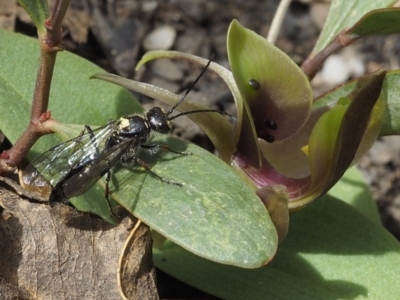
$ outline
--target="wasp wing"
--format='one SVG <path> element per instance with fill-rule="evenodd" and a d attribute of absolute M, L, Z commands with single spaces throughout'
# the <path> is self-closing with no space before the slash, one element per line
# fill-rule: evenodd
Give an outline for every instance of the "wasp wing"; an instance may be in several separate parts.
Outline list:
<path fill-rule="evenodd" d="M 91 188 L 94 184 L 110 170 L 121 157 L 123 155 L 130 151 L 138 149 L 139 145 L 139 140 L 133 139 L 129 139 L 117 144 L 101 153 L 94 159 L 72 172 L 53 189 L 52 196 L 50 197 L 50 201 L 57 202 L 61 201 L 62 202 L 73 197 L 81 195 Z"/>
<path fill-rule="evenodd" d="M 70 172 L 81 167 L 97 157 L 101 153 L 103 152 L 110 137 L 119 125 L 119 121 L 115 121 L 93 130 L 84 130 L 81 135 L 77 137 L 53 147 L 48 150 L 35 159 L 24 171 L 22 177 L 24 184 L 36 186 L 45 186 L 50 184 L 53 188 L 58 182 L 62 181 Z"/>

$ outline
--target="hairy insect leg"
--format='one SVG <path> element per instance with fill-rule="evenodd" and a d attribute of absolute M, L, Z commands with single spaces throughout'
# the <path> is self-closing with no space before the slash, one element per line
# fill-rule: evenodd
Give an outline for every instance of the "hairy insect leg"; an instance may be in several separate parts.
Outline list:
<path fill-rule="evenodd" d="M 96 140 L 93 131 L 89 125 L 85 125 L 83 130 L 81 132 L 77 139 L 77 142 L 81 144 L 82 144 L 81 138 L 82 139 L 83 135 L 84 136 L 86 132 L 89 134 L 91 142 L 95 145 L 96 150 L 98 153 L 98 149 L 96 145 L 95 144 Z M 78 147 L 78 145 L 75 146 Z"/>
<path fill-rule="evenodd" d="M 109 200 L 109 183 L 111 179 L 111 172 L 109 169 L 106 173 L 105 182 L 106 180 L 105 191 L 105 197 L 107 205 L 112 215 L 117 219 L 118 219 L 116 215 L 114 213 L 111 207 Z"/>
<path fill-rule="evenodd" d="M 177 154 L 185 156 L 190 155 L 192 155 L 192 153 L 188 152 L 182 152 L 174 150 L 168 146 L 163 144 L 153 144 L 149 145 L 141 144 L 141 147 L 146 150 L 150 151 L 152 153 L 156 153 L 160 151 L 161 149 L 164 150 Z"/>
<path fill-rule="evenodd" d="M 93 131 L 89 125 L 85 125 L 84 128 L 83 132 L 84 134 L 85 130 L 87 131 L 91 139 L 92 140 L 96 140 L 94 139 L 94 135 Z"/>
<path fill-rule="evenodd" d="M 77 138 L 77 143 L 83 144 L 81 140 L 83 136 L 84 136 L 86 132 L 88 133 L 91 139 L 91 140 L 93 144 L 94 139 L 94 135 L 93 131 L 89 125 L 85 125 L 83 130 L 81 132 Z M 78 147 L 78 145 L 77 145 L 74 147 Z M 72 151 L 75 152 L 75 151 L 76 150 Z"/>
<path fill-rule="evenodd" d="M 133 161 L 138 164 L 142 167 L 149 173 L 160 180 L 161 181 L 165 183 L 175 185 L 181 187 L 182 187 L 182 184 L 171 180 L 167 180 L 162 177 L 156 173 L 152 171 L 148 165 L 143 161 L 137 157 L 135 155 L 133 158 L 132 156 L 129 160 L 123 161 L 123 164 L 127 166 L 129 165 L 129 161 Z"/>
<path fill-rule="evenodd" d="M 99 150 L 97 145 L 96 144 L 97 141 L 93 132 L 93 131 L 89 125 L 85 125 L 84 128 L 83 133 L 86 130 L 88 133 L 90 137 L 91 142 L 94 146 L 97 154 L 99 153 Z"/>
<path fill-rule="evenodd" d="M 81 132 L 78 137 L 78 139 L 82 138 L 86 132 L 88 133 L 92 141 L 96 139 L 93 138 L 95 137 L 93 131 L 89 125 L 84 125 L 84 129 Z"/>

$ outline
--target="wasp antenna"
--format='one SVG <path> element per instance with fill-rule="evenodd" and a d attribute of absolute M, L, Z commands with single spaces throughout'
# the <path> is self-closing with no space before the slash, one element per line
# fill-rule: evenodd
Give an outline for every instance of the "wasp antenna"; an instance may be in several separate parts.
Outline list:
<path fill-rule="evenodd" d="M 204 109 L 200 110 L 196 110 L 180 113 L 169 118 L 167 119 L 170 121 L 178 117 L 185 115 L 197 113 L 202 113 L 209 112 L 218 113 L 225 116 L 229 116 L 232 119 L 236 121 L 236 118 L 230 114 L 223 111 L 210 109 Z"/>
<path fill-rule="evenodd" d="M 214 57 L 214 53 L 212 53 L 209 60 L 206 65 L 201 72 L 197 78 L 193 81 L 189 87 L 181 97 L 179 101 L 173 106 L 172 106 L 170 110 L 168 110 L 166 114 L 167 116 L 171 114 L 184 100 L 189 93 L 193 88 L 195 85 L 203 75 L 209 66 Z"/>

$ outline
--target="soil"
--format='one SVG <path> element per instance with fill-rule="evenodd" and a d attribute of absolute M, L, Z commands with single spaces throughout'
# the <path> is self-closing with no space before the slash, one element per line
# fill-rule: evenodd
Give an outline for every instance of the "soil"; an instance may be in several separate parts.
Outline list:
<path fill-rule="evenodd" d="M 134 68 L 136 63 L 145 52 L 153 47 L 158 47 L 190 53 L 207 58 L 215 52 L 214 61 L 227 67 L 226 34 L 229 24 L 234 17 L 242 24 L 265 37 L 267 33 L 279 0 L 264 1 L 252 0 L 220 0 L 216 1 L 196 0 L 189 1 L 181 0 L 160 1 L 152 0 L 142 1 L 132 0 L 128 1 L 72 0 L 70 10 L 64 24 L 64 42 L 66 49 L 84 57 L 101 66 L 107 71 L 157 85 L 176 93 L 182 92 L 199 72 L 200 68 L 183 62 L 162 60 L 151 63 L 135 73 Z M 370 186 L 380 212 L 383 225 L 400 241 L 400 159 L 398 154 L 400 149 L 400 136 L 380 138 L 359 165 Z M 311 51 L 318 37 L 320 30 L 320 20 L 326 12 L 327 6 L 318 1 L 293 1 L 284 22 L 276 44 L 299 64 L 303 61 Z M 374 70 L 382 66 L 388 69 L 399 69 L 400 39 L 396 36 L 368 38 L 338 54 L 361 62 L 363 70 L 368 71 Z M 191 99 L 228 112 L 234 113 L 233 101 L 226 86 L 211 72 L 207 72 L 191 93 Z M 14 1 L 0 0 L 0 27 L 34 36 L 36 31 L 21 8 L 16 6 Z M 212 151 L 212 145 L 197 128 L 193 123 L 183 118 L 175 124 L 174 133 Z M 166 288 L 160 290 L 162 298 L 216 299 L 192 289 L 179 285 L 180 294 L 173 294 Z M 315 77 L 314 90 L 319 94 L 328 89 L 333 84 L 322 75 Z M 179 284 L 160 271 L 159 280 L 166 287 Z M 154 101 L 137 95 L 145 108 L 155 106 Z M 162 36 L 157 36 L 157 30 Z M 352 77 L 351 73 L 346 80 Z"/>

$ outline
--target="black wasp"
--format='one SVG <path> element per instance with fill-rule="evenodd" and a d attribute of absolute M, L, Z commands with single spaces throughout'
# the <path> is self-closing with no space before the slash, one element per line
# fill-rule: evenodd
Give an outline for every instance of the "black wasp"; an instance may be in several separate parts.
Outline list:
<path fill-rule="evenodd" d="M 143 115 L 130 115 L 115 121 L 111 119 L 108 124 L 93 130 L 87 125 L 82 134 L 75 138 L 54 147 L 45 152 L 38 157 L 25 169 L 22 179 L 25 185 L 40 187 L 45 187 L 50 184 L 52 188 L 49 201 L 50 205 L 59 202 L 66 203 L 69 199 L 83 194 L 91 188 L 101 177 L 106 176 L 106 187 L 105 196 L 108 202 L 109 191 L 108 187 L 111 175 L 111 169 L 119 160 L 123 167 L 132 167 L 138 164 L 151 174 L 164 182 L 180 186 L 182 184 L 166 180 L 150 170 L 148 166 L 137 156 L 140 150 L 156 152 L 161 148 L 184 156 L 188 153 L 175 151 L 163 144 L 145 144 L 151 140 L 154 132 L 165 134 L 171 131 L 171 120 L 183 115 L 204 112 L 226 113 L 215 110 L 198 110 L 190 111 L 171 116 L 173 112 L 182 102 L 193 87 L 198 81 L 211 63 L 211 58 L 206 66 L 176 104 L 165 113 L 160 107 L 153 107 Z"/>

